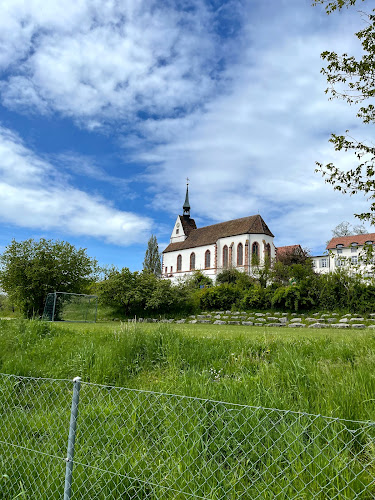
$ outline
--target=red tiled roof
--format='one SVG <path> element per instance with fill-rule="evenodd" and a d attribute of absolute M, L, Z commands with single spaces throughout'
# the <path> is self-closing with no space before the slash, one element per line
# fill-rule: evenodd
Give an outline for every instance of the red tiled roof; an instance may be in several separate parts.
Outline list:
<path fill-rule="evenodd" d="M 273 237 L 273 235 L 260 215 L 255 215 L 246 217 L 191 230 L 186 240 L 182 242 L 170 243 L 163 252 L 164 253 L 190 248 L 212 244 L 216 243 L 217 240 L 224 237 L 233 236 L 241 234 L 265 234 Z"/>
<path fill-rule="evenodd" d="M 345 236 L 332 238 L 327 245 L 327 249 L 335 249 L 338 244 L 340 244 L 344 247 L 349 247 L 352 243 L 356 243 L 359 245 L 364 245 L 367 241 L 371 241 L 375 243 L 375 233 L 370 233 L 368 234 L 364 234 Z"/>
<path fill-rule="evenodd" d="M 296 245 L 292 245 L 280 247 L 277 247 L 276 250 L 277 255 L 282 255 L 290 253 L 295 253 L 296 251 L 301 252 L 303 252 L 301 245 L 297 244 Z"/>

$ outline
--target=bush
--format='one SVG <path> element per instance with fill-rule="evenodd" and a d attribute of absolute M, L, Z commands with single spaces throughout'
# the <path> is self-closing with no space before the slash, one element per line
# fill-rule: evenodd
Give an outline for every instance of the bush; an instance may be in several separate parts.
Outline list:
<path fill-rule="evenodd" d="M 226 283 L 210 288 L 204 289 L 199 292 L 199 304 L 202 309 L 230 309 L 234 305 L 239 305 L 240 301 L 242 297 L 241 289 L 236 285 Z"/>

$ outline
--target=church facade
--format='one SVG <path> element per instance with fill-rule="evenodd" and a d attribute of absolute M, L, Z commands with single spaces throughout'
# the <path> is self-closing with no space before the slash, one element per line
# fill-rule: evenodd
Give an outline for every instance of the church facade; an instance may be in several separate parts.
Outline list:
<path fill-rule="evenodd" d="M 190 216 L 189 192 L 187 187 L 185 202 L 183 206 L 183 215 L 178 215 L 171 236 L 169 244 L 162 253 L 162 277 L 176 281 L 192 274 L 198 270 L 215 281 L 217 275 L 225 269 L 232 268 L 251 274 L 267 261 L 272 262 L 276 256 L 276 250 L 274 244 L 274 236 L 260 215 L 255 215 L 203 227 L 198 229 L 195 222 Z"/>

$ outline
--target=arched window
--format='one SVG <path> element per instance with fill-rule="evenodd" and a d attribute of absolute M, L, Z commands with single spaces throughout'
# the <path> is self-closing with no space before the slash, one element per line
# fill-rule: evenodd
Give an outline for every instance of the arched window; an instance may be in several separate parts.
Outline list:
<path fill-rule="evenodd" d="M 195 270 L 195 253 L 193 253 L 195 252 L 191 253 L 190 258 L 190 270 Z"/>
<path fill-rule="evenodd" d="M 181 271 L 182 267 L 182 257 L 180 253 L 177 257 L 177 271 Z"/>
<path fill-rule="evenodd" d="M 242 243 L 239 243 L 237 249 L 237 264 L 238 266 L 242 266 L 243 264 L 243 247 Z"/>
<path fill-rule="evenodd" d="M 228 248 L 226 244 L 223 248 L 223 267 L 227 268 L 228 266 Z"/>
<path fill-rule="evenodd" d="M 269 260 L 271 257 L 271 248 L 269 243 L 264 245 L 264 250 L 265 258 L 266 256 Z"/>
<path fill-rule="evenodd" d="M 211 254 L 210 250 L 207 250 L 205 253 L 205 268 L 209 268 L 211 267 L 210 264 L 210 260 Z"/>
<path fill-rule="evenodd" d="M 256 242 L 254 242 L 252 246 L 252 255 L 258 257 L 259 257 L 259 244 Z"/>

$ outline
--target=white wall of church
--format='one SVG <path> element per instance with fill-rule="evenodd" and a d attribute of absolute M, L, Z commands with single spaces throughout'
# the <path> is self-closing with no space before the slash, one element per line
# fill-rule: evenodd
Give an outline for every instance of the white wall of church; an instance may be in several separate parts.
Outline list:
<path fill-rule="evenodd" d="M 185 240 L 186 238 L 181 222 L 180 216 L 177 216 L 177 217 L 171 236 L 170 242 L 172 243 L 181 242 Z"/>
<path fill-rule="evenodd" d="M 213 278 L 215 274 L 214 264 L 215 265 L 215 244 L 170 252 L 163 254 L 163 277 L 173 278 L 174 281 L 186 276 L 193 274 L 194 270 L 190 270 L 190 256 L 194 251 L 195 257 L 195 270 L 200 270 L 206 275 Z M 210 260 L 210 268 L 205 270 L 205 254 L 208 249 L 211 253 Z M 177 259 L 178 255 L 181 255 L 182 261 L 181 271 L 177 271 Z"/>
<path fill-rule="evenodd" d="M 276 252 L 273 242 L 273 237 L 262 234 L 244 234 L 222 238 L 217 241 L 217 267 L 215 267 L 215 244 L 169 252 L 163 254 L 163 277 L 168 278 L 175 282 L 194 273 L 194 270 L 190 270 L 190 257 L 193 251 L 195 254 L 195 270 L 199 270 L 215 281 L 216 275 L 224 269 L 223 264 L 223 249 L 226 244 L 228 248 L 228 260 L 230 255 L 229 248 L 233 242 L 232 251 L 232 261 L 228 263 L 228 267 L 236 268 L 247 272 L 251 272 L 251 266 L 245 266 L 245 245 L 247 240 L 249 243 L 249 253 L 248 260 L 251 265 L 251 252 L 253 243 L 257 242 L 259 246 L 260 265 L 264 265 L 264 250 L 265 244 L 270 244 L 271 252 L 271 260 L 275 259 Z M 237 266 L 237 250 L 240 242 L 243 246 L 243 266 Z M 208 249 L 211 253 L 210 258 L 210 266 L 207 270 L 205 267 L 205 254 Z M 177 258 L 180 254 L 182 258 L 181 271 L 177 271 Z"/>

